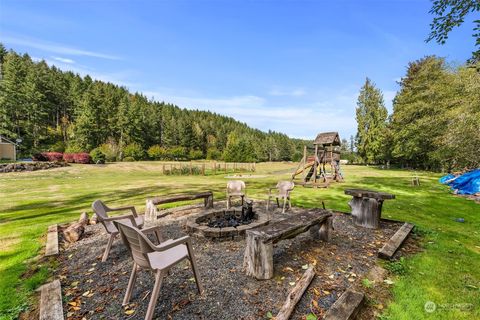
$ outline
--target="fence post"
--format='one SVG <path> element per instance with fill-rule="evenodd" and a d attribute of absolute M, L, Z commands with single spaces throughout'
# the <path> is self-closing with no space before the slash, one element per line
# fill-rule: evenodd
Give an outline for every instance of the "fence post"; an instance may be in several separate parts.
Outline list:
<path fill-rule="evenodd" d="M 203 162 L 202 167 L 202 175 L 205 176 L 205 165 Z"/>
<path fill-rule="evenodd" d="M 193 173 L 192 168 L 192 161 L 190 161 L 189 166 L 190 175 L 194 174 Z"/>
<path fill-rule="evenodd" d="M 225 173 L 227 173 L 227 162 L 225 162 L 224 165 Z"/>
<path fill-rule="evenodd" d="M 162 174 L 165 174 L 165 164 L 163 164 L 162 167 Z"/>
<path fill-rule="evenodd" d="M 216 175 L 217 165 L 218 164 L 214 161 L 213 163 L 214 167 L 213 174 Z"/>
<path fill-rule="evenodd" d="M 256 170 L 256 163 L 255 162 L 251 163 L 253 164 L 253 170 L 251 171 L 255 172 Z"/>

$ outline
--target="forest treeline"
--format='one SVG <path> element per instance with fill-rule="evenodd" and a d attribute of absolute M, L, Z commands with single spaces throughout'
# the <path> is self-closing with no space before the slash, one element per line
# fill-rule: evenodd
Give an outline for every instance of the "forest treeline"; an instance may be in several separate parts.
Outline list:
<path fill-rule="evenodd" d="M 382 93 L 368 78 L 359 94 L 356 113 L 358 128 L 356 139 L 356 146 L 358 154 L 365 163 L 395 163 L 408 167 L 436 170 L 462 170 L 480 167 L 480 63 L 463 65 L 455 67 L 449 66 L 442 57 L 428 56 L 408 64 L 406 75 L 399 82 L 400 88 L 393 101 L 393 113 L 389 115 L 385 107 Z"/>
<path fill-rule="evenodd" d="M 21 157 L 28 157 L 42 151 L 103 153 L 109 161 L 151 159 L 162 160 L 217 159 L 240 162 L 294 160 L 300 157 L 304 141 L 291 139 L 287 135 L 275 132 L 263 132 L 231 118 L 210 112 L 183 109 L 171 104 L 151 100 L 139 93 L 131 93 L 124 87 L 92 79 L 88 75 L 83 77 L 72 72 L 61 70 L 42 61 L 34 61 L 26 54 L 20 55 L 12 50 L 8 51 L 0 44 L 1 79 L 0 84 L 0 134 L 12 140 L 21 139 L 19 149 Z"/>

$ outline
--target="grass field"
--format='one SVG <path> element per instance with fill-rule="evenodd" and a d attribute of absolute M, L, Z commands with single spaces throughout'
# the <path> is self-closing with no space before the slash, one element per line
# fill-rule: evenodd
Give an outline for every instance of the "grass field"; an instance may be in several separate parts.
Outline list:
<path fill-rule="evenodd" d="M 405 260 L 398 268 L 400 273 L 393 284 L 393 298 L 381 319 L 480 319 L 480 205 L 468 200 L 450 195 L 447 188 L 437 182 L 439 175 L 420 171 L 421 187 L 410 187 L 411 172 L 398 170 L 383 170 L 371 167 L 348 166 L 343 169 L 346 183 L 334 184 L 328 189 L 313 189 L 297 187 L 292 196 L 293 205 L 310 207 L 319 206 L 322 200 L 330 208 L 345 211 L 349 210 L 347 203 L 350 197 L 343 194 L 343 189 L 350 187 L 374 189 L 394 193 L 398 199 L 385 202 L 382 216 L 415 223 L 418 227 L 418 232 L 424 235 L 422 252 Z M 161 176 L 161 163 L 157 162 L 114 163 L 105 166 L 79 165 L 46 171 L 0 174 L 0 319 L 15 318 L 22 309 L 27 308 L 32 291 L 48 278 L 49 270 L 45 267 L 36 267 L 33 273 L 30 269 L 35 264 L 28 261 L 38 254 L 44 245 L 44 237 L 48 225 L 71 221 L 77 218 L 82 211 L 90 212 L 90 203 L 99 198 L 113 205 L 133 204 L 142 211 L 146 198 L 150 196 L 209 190 L 213 191 L 216 199 L 223 198 L 226 180 L 223 173 L 212 176 Z M 257 165 L 257 174 L 265 177 L 254 179 L 246 179 L 248 195 L 258 198 L 266 198 L 266 188 L 273 185 L 280 179 L 286 179 L 296 164 L 264 163 Z M 425 312 L 424 305 L 429 300 L 437 304 L 437 309 L 431 313 Z M 453 220 L 460 217 L 466 219 L 463 224 Z M 28 276 L 21 276 L 28 271 Z"/>

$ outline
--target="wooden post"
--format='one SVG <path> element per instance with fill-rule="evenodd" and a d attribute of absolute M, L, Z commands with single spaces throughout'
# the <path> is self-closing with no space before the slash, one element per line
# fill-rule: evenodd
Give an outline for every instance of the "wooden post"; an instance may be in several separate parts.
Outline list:
<path fill-rule="evenodd" d="M 190 175 L 194 174 L 193 173 L 192 168 L 193 170 L 192 165 L 192 161 L 190 161 L 189 166 Z"/>
<path fill-rule="evenodd" d="M 163 164 L 162 167 L 162 174 L 165 174 L 165 164 Z"/>
<path fill-rule="evenodd" d="M 214 172 L 213 170 L 214 174 L 215 175 L 216 175 L 217 165 L 216 161 L 215 163 L 214 161 Z"/>
<path fill-rule="evenodd" d="M 273 276 L 273 244 L 270 240 L 264 244 L 261 233 L 253 230 L 246 230 L 246 246 L 243 265 L 247 275 L 249 276 L 253 276 L 257 279 L 271 279 Z"/>
<path fill-rule="evenodd" d="M 203 162 L 202 167 L 202 175 L 205 176 L 205 165 Z"/>
<path fill-rule="evenodd" d="M 295 307 L 312 281 L 315 275 L 315 272 L 312 265 L 305 272 L 301 278 L 296 284 L 292 290 L 287 297 L 284 304 L 279 312 L 275 318 L 277 320 L 288 320 Z"/>
<path fill-rule="evenodd" d="M 227 173 L 227 162 L 225 162 L 224 165 L 225 169 L 225 173 Z"/>
<path fill-rule="evenodd" d="M 316 185 L 317 179 L 317 167 L 318 151 L 318 146 L 316 143 L 315 148 L 315 155 L 313 169 L 314 167 L 313 173 L 314 177 L 314 186 Z"/>

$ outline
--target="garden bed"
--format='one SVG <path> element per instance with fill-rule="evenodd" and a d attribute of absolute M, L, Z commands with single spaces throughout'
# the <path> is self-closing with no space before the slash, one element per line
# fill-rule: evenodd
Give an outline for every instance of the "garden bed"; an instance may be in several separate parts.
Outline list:
<path fill-rule="evenodd" d="M 315 265 L 317 275 L 292 315 L 292 319 L 299 319 L 311 312 L 315 313 L 318 317 L 322 316 L 345 290 L 350 287 L 361 286 L 362 279 L 375 264 L 378 250 L 400 228 L 401 223 L 381 221 L 380 229 L 374 230 L 358 227 L 353 224 L 352 217 L 341 213 L 334 213 L 334 229 L 331 241 L 327 243 L 312 240 L 308 233 L 299 236 L 294 239 L 280 242 L 274 248 L 275 273 L 273 279 L 261 281 L 246 276 L 242 269 L 245 240 L 233 241 L 214 241 L 193 235 L 193 243 L 200 273 L 205 289 L 203 297 L 197 294 L 191 270 L 186 262 L 174 268 L 164 282 L 155 312 L 156 317 L 168 319 L 262 319 L 270 312 L 274 315 L 278 312 L 293 285 L 301 276 L 307 264 Z M 126 310 L 121 304 L 133 262 L 119 239 L 114 244 L 108 260 L 103 264 L 100 259 L 108 238 L 101 225 L 87 226 L 85 239 L 62 250 L 58 258 L 59 264 L 56 276 L 61 280 L 64 299 L 64 312 L 68 319 L 79 319 L 122 318 L 143 319 L 154 280 L 151 272 L 141 271 L 130 304 Z M 169 221 L 164 230 L 168 237 L 176 238 L 186 234 L 179 221 Z M 276 219 L 289 217 L 288 215 L 274 214 Z"/>
<path fill-rule="evenodd" d="M 0 173 L 17 172 L 30 171 L 45 170 L 49 169 L 70 166 L 64 162 L 25 162 L 25 163 L 22 162 L 18 163 L 12 163 L 0 164 Z"/>

